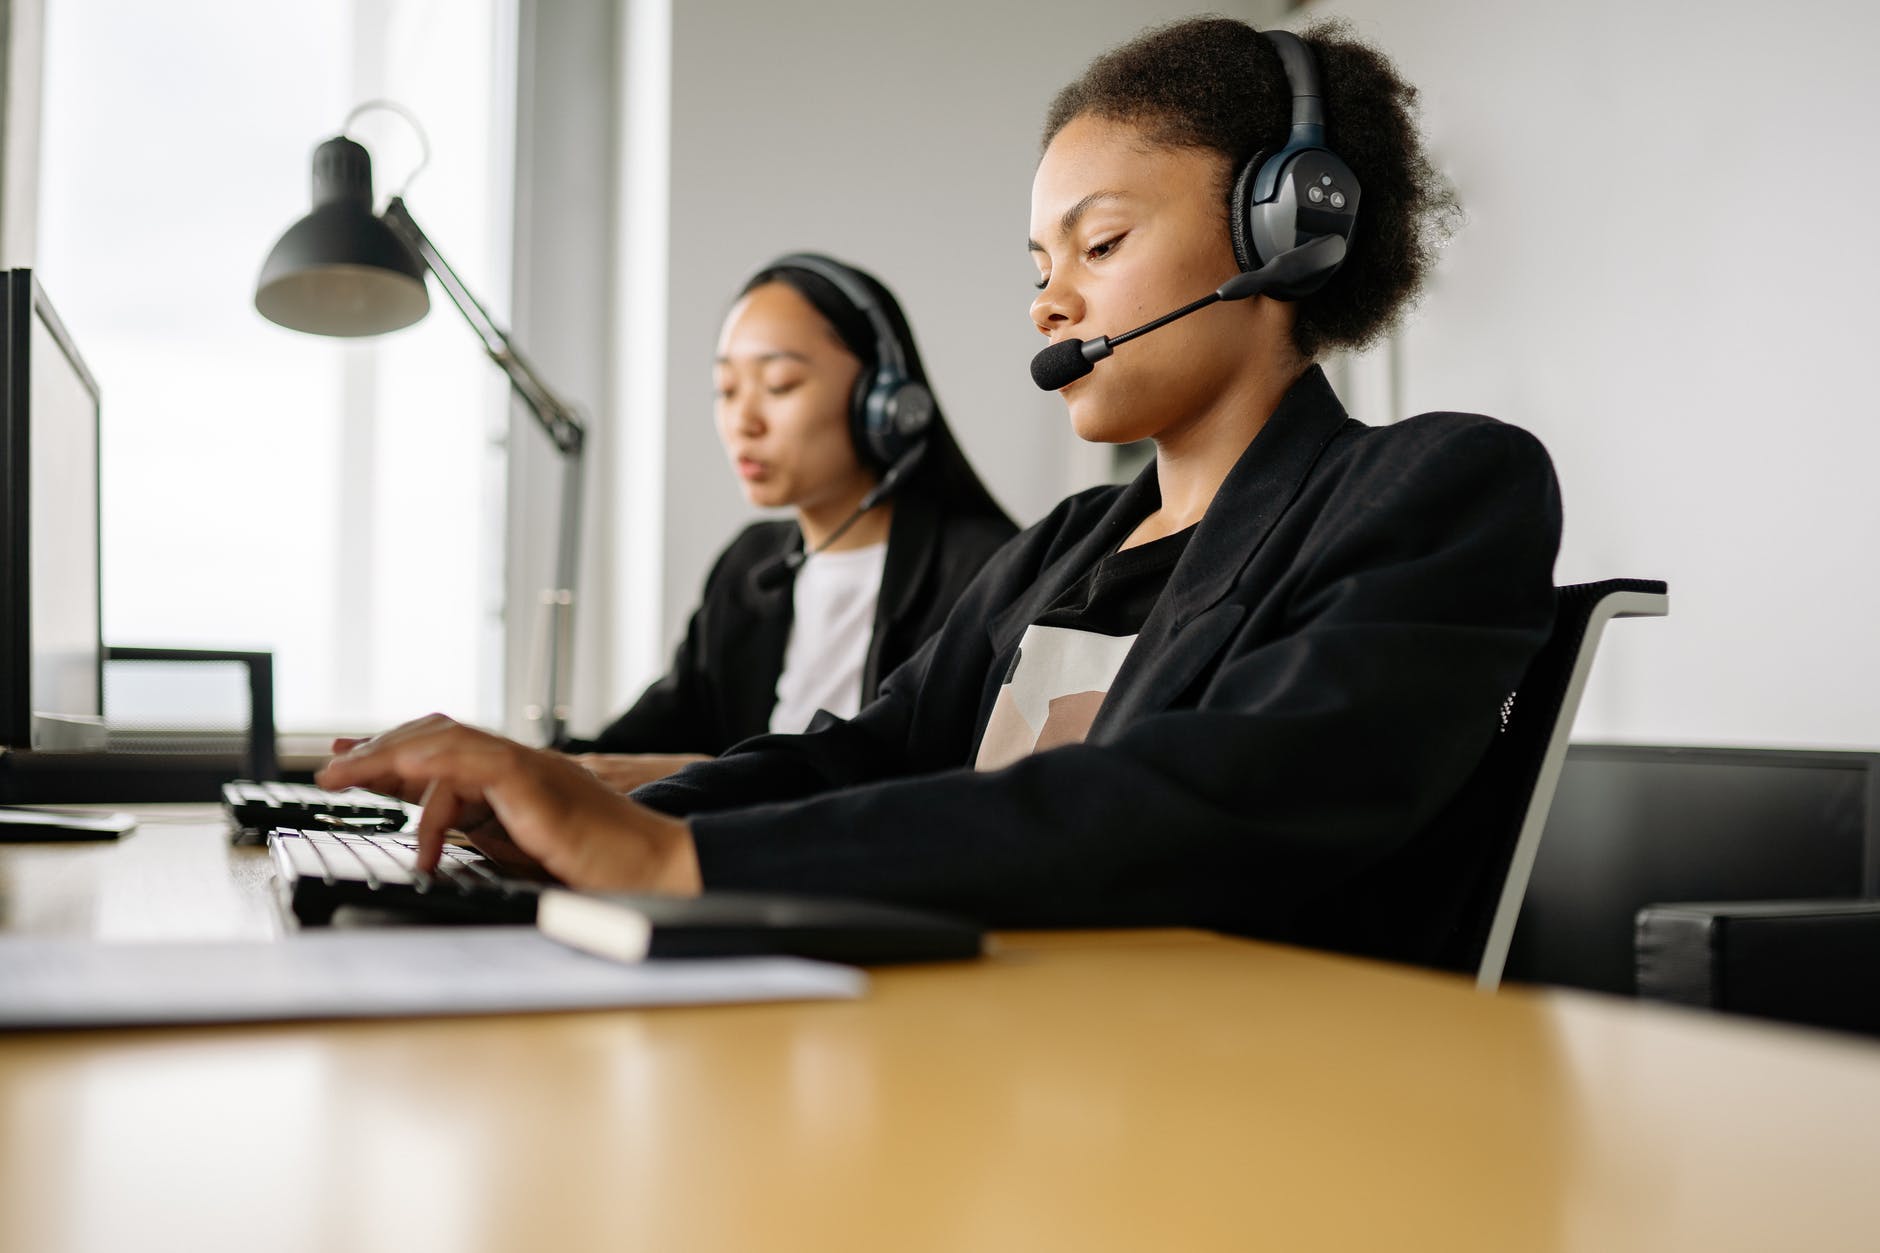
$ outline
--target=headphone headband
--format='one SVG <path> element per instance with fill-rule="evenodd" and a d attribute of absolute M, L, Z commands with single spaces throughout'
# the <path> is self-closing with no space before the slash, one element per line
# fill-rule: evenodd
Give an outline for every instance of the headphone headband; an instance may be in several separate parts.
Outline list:
<path fill-rule="evenodd" d="M 1319 145 L 1323 144 L 1324 115 L 1321 90 L 1316 62 L 1310 51 L 1298 36 L 1289 31 L 1269 30 L 1262 33 L 1278 53 L 1292 96 L 1291 133 L 1287 146 L 1305 143 Z"/>
<path fill-rule="evenodd" d="M 830 284 L 869 321 L 876 341 L 876 361 L 872 379 L 865 370 L 859 375 L 851 404 L 851 432 L 857 453 L 882 473 L 881 488 L 889 488 L 909 471 L 923 450 L 936 408 L 928 386 L 910 377 L 910 356 L 882 301 L 856 271 L 826 255 L 811 253 L 792 253 L 779 258 L 766 269 L 794 268 L 816 275 Z"/>
<path fill-rule="evenodd" d="M 808 271 L 829 282 L 869 321 L 876 340 L 878 373 L 890 373 L 903 380 L 909 374 L 899 338 L 880 303 L 848 267 L 823 254 L 793 253 L 779 258 L 766 268 L 793 268 Z"/>
<path fill-rule="evenodd" d="M 1255 203 L 1269 200 L 1275 195 L 1279 178 L 1288 158 L 1302 151 L 1325 148 L 1323 102 L 1316 62 L 1310 50 L 1299 37 L 1288 31 L 1272 30 L 1261 32 L 1278 54 L 1291 97 L 1290 129 L 1285 145 L 1264 162 L 1251 189 L 1251 197 Z"/>

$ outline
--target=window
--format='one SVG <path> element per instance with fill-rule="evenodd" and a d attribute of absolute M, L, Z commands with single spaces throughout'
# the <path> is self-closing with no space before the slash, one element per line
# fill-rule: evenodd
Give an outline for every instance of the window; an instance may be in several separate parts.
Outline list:
<path fill-rule="evenodd" d="M 287 732 L 374 728 L 432 707 L 493 724 L 501 717 L 503 508 L 507 385 L 434 283 L 432 315 L 380 340 L 327 340 L 275 327 L 253 309 L 254 280 L 275 239 L 309 209 L 310 155 L 362 100 L 389 97 L 414 112 L 427 131 L 432 159 L 406 195 L 413 214 L 477 295 L 496 311 L 508 307 L 516 22 L 514 0 L 308 0 L 286 7 L 231 0 L 46 0 L 37 273 L 102 386 L 103 614 L 107 643 L 271 649 L 276 655 L 278 725 Z M 366 113 L 347 132 L 371 150 L 379 206 L 418 164 L 418 143 L 398 116 Z"/>

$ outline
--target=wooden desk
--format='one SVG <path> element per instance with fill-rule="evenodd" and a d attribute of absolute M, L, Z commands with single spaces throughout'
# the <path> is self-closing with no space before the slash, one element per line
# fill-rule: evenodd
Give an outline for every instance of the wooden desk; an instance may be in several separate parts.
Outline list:
<path fill-rule="evenodd" d="M 1477 995 L 1460 980 L 1191 933 L 1013 936 L 988 963 L 879 973 L 867 1002 L 459 1020 L 0 1036 L 0 1249 L 15 1250 L 912 1250 L 1808 1250 L 1880 1248 L 1880 1046 L 1569 994 Z M 0 904 L 8 929 L 140 937 L 273 934 L 264 857 L 225 848 L 220 828 L 185 810 L 113 847 L 0 848 Z"/>

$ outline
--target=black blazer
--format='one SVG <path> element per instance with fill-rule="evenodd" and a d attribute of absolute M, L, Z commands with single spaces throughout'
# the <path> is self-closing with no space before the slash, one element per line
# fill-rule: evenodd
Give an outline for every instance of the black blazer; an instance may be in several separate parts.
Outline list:
<path fill-rule="evenodd" d="M 668 673 L 649 687 L 629 709 L 592 740 L 569 739 L 561 746 L 572 752 L 718 754 L 739 741 L 767 732 L 793 620 L 793 591 L 788 579 L 766 586 L 758 573 L 802 547 L 795 522 L 757 522 L 741 532 L 717 559 Z M 862 687 L 865 704 L 882 677 L 901 664 L 939 627 L 964 587 L 1017 528 L 1003 514 L 944 513 L 928 495 L 916 493 L 896 501 Z"/>
<path fill-rule="evenodd" d="M 1373 429 L 1347 417 L 1316 366 L 1298 381 L 1223 483 L 1113 684 L 1085 743 L 1045 750 L 991 774 L 968 768 L 1023 628 L 1100 556 L 1115 548 L 1160 499 L 1153 464 L 1129 486 L 1077 494 L 1004 548 L 966 592 L 942 629 L 852 721 L 828 720 L 804 735 L 766 737 L 637 792 L 642 801 L 691 820 L 705 885 L 863 896 L 948 909 L 1004 927 L 1189 925 L 1429 961 L 1458 908 L 1451 892 L 1394 892 L 1406 866 L 1425 884 L 1474 873 L 1478 849 L 1424 828 L 1470 772 L 1498 727 L 1498 708 L 1549 633 L 1561 510 L 1547 453 L 1528 433 L 1483 417 L 1443 412 Z"/>

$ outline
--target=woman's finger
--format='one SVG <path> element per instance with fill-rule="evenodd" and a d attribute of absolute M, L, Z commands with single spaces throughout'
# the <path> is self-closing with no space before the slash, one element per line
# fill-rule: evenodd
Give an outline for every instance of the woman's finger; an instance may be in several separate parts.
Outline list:
<path fill-rule="evenodd" d="M 421 745 L 466 729 L 442 715 L 432 714 L 400 725 L 371 738 L 354 742 L 351 748 L 328 763 L 315 777 L 321 787 L 336 790 L 354 786 L 365 787 L 415 802 L 422 793 L 422 784 L 414 788 L 392 768 L 392 753 L 415 744 Z"/>
<path fill-rule="evenodd" d="M 659 890 L 696 888 L 696 870 L 669 883 L 669 853 L 691 847 L 683 824 L 642 810 L 560 754 L 532 749 L 440 717 L 404 724 L 332 762 L 321 777 L 324 787 L 390 779 L 403 791 L 425 797 L 419 835 L 419 865 L 428 871 L 436 866 L 446 829 L 486 806 L 514 848 L 565 882 Z"/>
<path fill-rule="evenodd" d="M 417 868 L 428 875 L 436 870 L 447 833 L 457 822 L 463 804 L 453 790 L 438 781 L 433 781 L 425 787 L 420 803 L 421 807 L 417 835 L 418 848 Z"/>
<path fill-rule="evenodd" d="M 419 834 L 421 868 L 433 867 L 449 826 L 480 814 L 486 805 L 504 829 L 504 835 L 526 855 L 548 865 L 567 858 L 567 845 L 576 838 L 568 823 L 558 819 L 561 803 L 552 784 L 536 776 L 543 762 L 556 763 L 554 758 L 480 731 L 457 726 L 386 749 L 385 769 L 410 783 L 422 784 L 428 793 Z M 519 825 L 506 820 L 512 813 L 521 820 Z"/>

